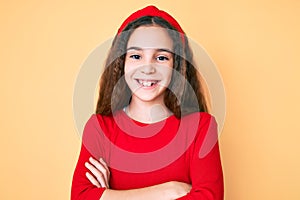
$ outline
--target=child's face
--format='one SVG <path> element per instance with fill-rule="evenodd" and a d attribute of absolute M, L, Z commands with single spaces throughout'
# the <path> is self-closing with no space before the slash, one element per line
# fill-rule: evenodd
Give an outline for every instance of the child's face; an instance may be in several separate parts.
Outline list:
<path fill-rule="evenodd" d="M 132 98 L 137 98 L 142 101 L 158 103 L 163 103 L 164 93 L 170 82 L 173 68 L 173 42 L 165 29 L 157 26 L 142 26 L 134 30 L 129 39 L 127 46 L 127 51 L 125 61 L 125 79 L 132 92 Z"/>

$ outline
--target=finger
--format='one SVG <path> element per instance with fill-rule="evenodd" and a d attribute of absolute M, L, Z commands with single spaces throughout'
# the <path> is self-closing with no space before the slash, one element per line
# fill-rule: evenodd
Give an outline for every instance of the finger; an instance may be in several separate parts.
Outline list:
<path fill-rule="evenodd" d="M 104 176 L 101 171 L 99 171 L 96 167 L 91 164 L 87 162 L 86 161 L 85 165 L 95 177 L 96 179 L 99 183 L 101 187 L 107 187 L 106 182 Z"/>
<path fill-rule="evenodd" d="M 89 160 L 90 160 L 91 164 L 93 164 L 97 169 L 101 171 L 101 172 L 104 176 L 107 187 L 109 184 L 109 182 L 110 172 L 105 162 L 103 160 L 103 162 L 99 162 L 99 161 L 91 157 Z M 101 161 L 101 159 L 99 160 Z"/>
<path fill-rule="evenodd" d="M 86 172 L 86 176 L 91 183 L 97 187 L 100 188 L 101 186 L 98 181 L 93 177 L 95 176 L 93 176 L 88 172 Z"/>
<path fill-rule="evenodd" d="M 106 169 L 107 175 L 107 180 L 106 178 L 107 182 L 108 188 L 109 186 L 110 172 L 110 171 L 107 164 L 106 163 L 102 158 L 100 158 L 100 162 L 102 163 L 104 168 Z"/>
<path fill-rule="evenodd" d="M 107 164 L 106 163 L 101 157 L 100 160 L 101 164 L 102 163 L 106 170 L 107 170 L 108 174 L 110 174 L 110 171 Z"/>
<path fill-rule="evenodd" d="M 104 164 L 101 163 L 97 160 L 91 157 L 90 159 L 89 159 L 92 164 L 100 171 L 101 171 L 101 172 L 104 177 L 106 183 L 107 189 L 109 186 L 109 176 L 110 176 L 108 168 L 105 167 Z"/>
<path fill-rule="evenodd" d="M 87 162 L 86 161 L 85 165 L 96 178 L 100 184 L 102 188 L 103 187 L 107 187 L 106 182 L 104 179 L 104 175 L 100 172 L 102 171 L 100 171 L 91 164 Z"/>

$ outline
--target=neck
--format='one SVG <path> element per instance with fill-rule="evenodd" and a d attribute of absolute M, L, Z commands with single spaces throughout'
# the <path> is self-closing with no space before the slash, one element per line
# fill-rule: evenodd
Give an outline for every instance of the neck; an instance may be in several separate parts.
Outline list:
<path fill-rule="evenodd" d="M 132 97 L 131 103 L 129 105 L 126 109 L 126 112 L 128 116 L 137 121 L 143 122 L 146 123 L 153 123 L 164 120 L 165 119 L 171 115 L 172 113 L 165 105 L 163 101 L 163 99 L 158 101 L 152 102 L 154 101 L 149 102 L 141 101 L 140 99 Z"/>

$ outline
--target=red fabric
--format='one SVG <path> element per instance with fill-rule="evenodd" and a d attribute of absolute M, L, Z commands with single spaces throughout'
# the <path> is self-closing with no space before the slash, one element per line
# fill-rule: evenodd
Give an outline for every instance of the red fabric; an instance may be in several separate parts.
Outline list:
<path fill-rule="evenodd" d="M 223 199 L 223 177 L 218 144 L 217 139 L 217 125 L 215 119 L 210 115 L 206 113 L 195 113 L 184 117 L 180 120 L 173 116 L 163 121 L 149 125 L 131 120 L 123 111 L 119 111 L 114 117 L 110 116 L 93 115 L 87 123 L 82 140 L 83 144 L 73 178 L 71 199 L 78 199 L 99 200 L 105 188 L 97 188 L 91 184 L 85 176 L 86 169 L 84 164 L 91 155 L 97 159 L 101 157 L 109 164 L 111 173 L 110 188 L 118 190 L 131 189 L 145 187 L 170 181 L 179 181 L 192 184 L 192 190 L 185 196 L 179 199 L 198 200 L 219 200 Z M 162 153 L 154 158 L 148 156 L 147 152 L 157 152 L 175 141 L 176 148 L 171 149 L 168 154 Z M 136 153 L 136 157 L 129 157 L 116 153 L 118 148 L 128 152 L 132 152 Z M 151 129 L 157 132 L 156 128 L 161 129 L 158 133 L 154 135 L 146 131 Z M 141 161 L 137 156 L 141 154 L 145 154 L 147 159 Z M 180 132 L 184 133 L 184 137 L 176 141 L 176 137 Z M 131 128 L 137 126 L 140 128 L 137 132 Z M 160 165 L 165 165 L 162 167 L 157 167 L 158 160 Z M 172 157 L 177 158 L 169 162 Z M 193 125 L 193 123 L 197 123 L 196 127 Z M 104 142 L 107 138 L 108 143 Z M 167 160 L 167 164 L 163 162 Z M 151 168 L 156 169 L 151 171 Z M 177 153 L 180 155 L 176 157 Z"/>
<path fill-rule="evenodd" d="M 74 172 L 73 177 L 71 192 L 71 200 L 99 200 L 101 196 L 105 189 L 103 188 L 98 188 L 94 186 L 90 183 L 86 177 L 85 173 L 88 171 L 84 164 L 86 161 L 87 163 L 90 156 L 91 158 L 91 155 L 89 151 L 82 145 L 80 155 Z"/>
<path fill-rule="evenodd" d="M 141 17 L 148 16 L 155 16 L 160 17 L 164 19 L 170 23 L 174 28 L 176 28 L 178 32 L 183 33 L 184 33 L 178 22 L 170 15 L 167 12 L 160 10 L 154 6 L 151 5 L 137 11 L 132 14 L 123 22 L 118 31 L 118 34 L 122 32 L 125 27 L 131 22 Z"/>

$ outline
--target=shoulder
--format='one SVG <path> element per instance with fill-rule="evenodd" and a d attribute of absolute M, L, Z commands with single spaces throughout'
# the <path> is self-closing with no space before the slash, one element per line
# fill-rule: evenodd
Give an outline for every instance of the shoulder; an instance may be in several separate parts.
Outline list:
<path fill-rule="evenodd" d="M 217 124 L 216 120 L 214 116 L 208 113 L 204 112 L 200 112 L 200 125 L 212 126 L 216 126 Z"/>
<path fill-rule="evenodd" d="M 94 114 L 90 117 L 93 118 L 97 119 L 97 120 L 99 124 L 103 124 L 104 122 L 104 124 L 109 123 L 112 121 L 113 121 L 114 117 L 113 115 L 104 115 L 98 114 Z"/>
<path fill-rule="evenodd" d="M 114 118 L 112 115 L 108 116 L 103 115 L 99 114 L 92 114 L 87 121 L 84 128 L 84 134 L 89 135 L 90 135 L 91 132 L 95 132 L 104 131 L 104 132 L 109 131 L 113 126 L 114 128 Z"/>
<path fill-rule="evenodd" d="M 208 133 L 213 131 L 215 132 L 217 128 L 217 124 L 216 120 L 214 116 L 206 112 L 198 112 L 199 118 L 199 131 L 206 133 L 204 134 L 210 134 Z"/>
<path fill-rule="evenodd" d="M 86 145 L 87 144 L 94 144 L 96 140 L 97 141 L 101 141 L 104 138 L 108 136 L 109 136 L 109 134 L 114 132 L 115 126 L 114 120 L 114 116 L 112 115 L 107 116 L 99 114 L 92 114 L 86 123 L 84 129 L 83 134 L 83 138 L 82 138 Z"/>
<path fill-rule="evenodd" d="M 216 122 L 215 118 L 211 114 L 204 112 L 195 112 L 185 115 L 178 119 L 179 118 L 174 119 L 179 121 L 179 130 L 189 131 L 187 132 L 192 133 L 197 132 L 197 136 L 199 134 L 205 134 L 209 128 L 214 127 L 216 127 Z"/>
<path fill-rule="evenodd" d="M 93 120 L 97 122 L 98 126 L 102 127 L 101 128 L 104 132 L 109 131 L 115 126 L 115 116 L 113 115 L 104 115 L 98 114 L 94 114 L 90 117 L 94 119 Z"/>
<path fill-rule="evenodd" d="M 86 125 L 91 124 L 97 125 L 96 124 L 102 125 L 107 123 L 113 120 L 113 116 L 107 116 L 99 114 L 92 114 L 88 120 L 86 124 Z"/>
<path fill-rule="evenodd" d="M 121 111 L 116 111 L 116 112 L 110 115 L 93 114 L 90 119 L 92 119 L 92 121 L 96 121 L 99 125 L 103 131 L 108 132 L 115 129 L 117 125 L 124 121 L 124 119 L 127 119 L 124 116 L 124 112 L 120 110 Z"/>
<path fill-rule="evenodd" d="M 182 117 L 181 122 L 182 124 L 182 121 L 189 132 L 196 132 L 195 139 L 195 140 L 199 140 L 202 141 L 206 138 L 211 138 L 215 140 L 218 134 L 217 123 L 214 116 L 208 113 L 204 112 L 196 112 L 192 113 Z"/>
<path fill-rule="evenodd" d="M 202 126 L 207 125 L 214 123 L 216 123 L 215 117 L 212 115 L 206 112 L 193 112 L 195 113 L 191 113 L 182 117 L 181 120 L 184 121 L 192 123 L 197 123 L 198 126 Z"/>
<path fill-rule="evenodd" d="M 197 113 L 193 113 L 194 117 L 199 115 L 199 121 L 198 125 L 197 134 L 195 138 L 195 146 L 196 146 L 199 158 L 203 158 L 212 151 L 213 147 L 217 144 L 218 140 L 218 128 L 216 120 L 214 116 L 208 113 L 204 112 L 199 112 Z"/>

